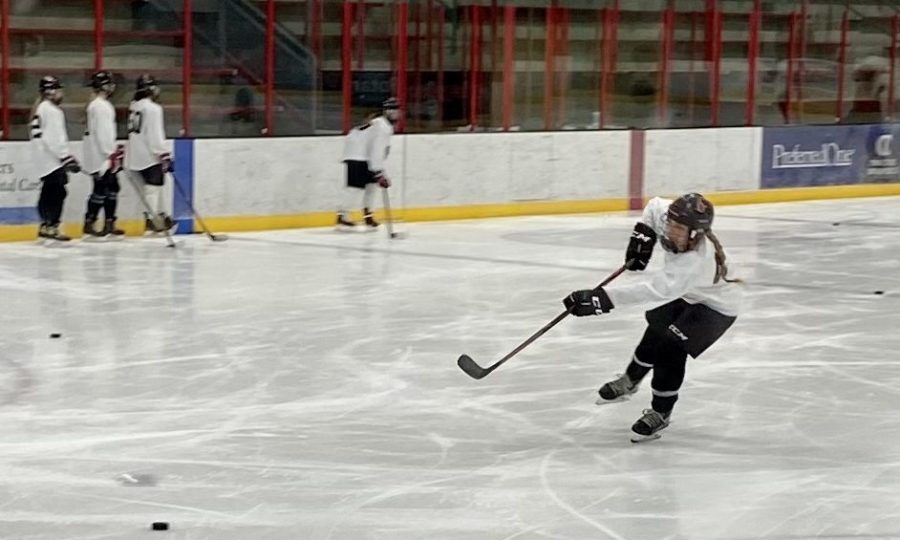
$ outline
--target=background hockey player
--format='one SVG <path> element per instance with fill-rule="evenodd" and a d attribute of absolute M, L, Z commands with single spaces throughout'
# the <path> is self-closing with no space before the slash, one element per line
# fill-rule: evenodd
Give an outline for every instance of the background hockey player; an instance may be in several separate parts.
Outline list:
<path fill-rule="evenodd" d="M 366 214 L 371 207 L 376 185 L 369 171 L 368 164 L 368 143 L 366 131 L 371 128 L 371 122 L 378 114 L 370 114 L 361 125 L 353 127 L 345 137 L 343 153 L 343 160 L 346 172 L 346 188 L 343 193 L 337 215 L 336 226 L 340 229 L 352 229 L 357 224 L 351 220 L 349 214 L 362 192 L 362 206 Z"/>
<path fill-rule="evenodd" d="M 632 442 L 659 438 L 659 431 L 667 427 L 684 378 L 687 355 L 696 358 L 720 338 L 737 318 L 743 293 L 736 280 L 729 280 L 724 249 L 711 229 L 714 215 L 713 205 L 700 194 L 690 193 L 672 201 L 655 197 L 648 203 L 639 222 L 635 225 L 626 254 L 626 268 L 641 272 L 648 265 L 657 237 L 665 250 L 664 267 L 641 282 L 573 292 L 562 301 L 574 316 L 605 314 L 617 306 L 640 304 L 663 304 L 646 312 L 647 328 L 624 374 L 600 387 L 598 404 L 620 401 L 635 393 L 641 380 L 652 370 L 652 405 L 632 427 Z"/>
<path fill-rule="evenodd" d="M 92 76 L 90 85 L 95 95 L 86 108 L 87 116 L 84 138 L 83 161 L 85 171 L 89 173 L 93 180 L 93 189 L 87 202 L 83 233 L 90 236 L 123 235 L 124 231 L 115 227 L 116 219 L 117 197 L 120 190 L 117 174 L 121 169 L 122 148 L 116 144 L 116 112 L 109 99 L 117 89 L 110 71 L 98 71 Z M 105 223 L 102 231 L 96 231 L 95 226 L 101 207 L 104 211 Z"/>
<path fill-rule="evenodd" d="M 143 181 L 144 195 L 154 215 L 148 214 L 145 210 L 145 227 L 147 232 L 161 232 L 175 226 L 174 220 L 165 211 L 163 192 L 165 173 L 175 171 L 165 134 L 163 108 L 157 103 L 160 91 L 157 81 L 147 73 L 138 77 L 134 99 L 129 107 L 128 146 L 125 156 L 125 167 Z"/>
<path fill-rule="evenodd" d="M 32 112 L 29 136 L 32 142 L 33 157 L 42 185 L 38 203 L 38 210 L 41 220 L 38 237 L 68 242 L 69 237 L 61 233 L 59 229 L 64 202 L 67 195 L 68 172 L 76 173 L 80 171 L 80 165 L 70 152 L 64 111 L 59 107 L 63 99 L 63 86 L 57 78 L 52 76 L 44 76 L 39 83 L 40 96 Z"/>
<path fill-rule="evenodd" d="M 382 114 L 371 120 L 370 127 L 365 132 L 367 143 L 367 156 L 368 168 L 372 181 L 377 183 L 381 187 L 385 189 L 389 188 L 391 184 L 385 170 L 385 162 L 390 152 L 390 139 L 394 132 L 394 125 L 400 117 L 400 107 L 397 98 L 390 98 L 383 103 Z M 366 206 L 364 210 L 365 221 L 367 226 L 374 228 L 378 226 L 371 213 L 370 207 Z"/>

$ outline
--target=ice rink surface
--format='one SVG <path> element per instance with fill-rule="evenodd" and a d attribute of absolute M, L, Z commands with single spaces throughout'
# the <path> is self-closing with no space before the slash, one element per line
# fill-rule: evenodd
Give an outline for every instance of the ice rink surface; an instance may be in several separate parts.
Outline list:
<path fill-rule="evenodd" d="M 687 378 L 669 428 L 657 442 L 630 444 L 630 427 L 650 401 L 648 384 L 628 403 L 595 407 L 596 388 L 623 369 L 643 331 L 642 308 L 625 308 L 603 317 L 568 319 L 487 378 L 476 382 L 457 369 L 456 358 L 466 352 L 484 366 L 499 358 L 563 310 L 559 300 L 573 289 L 593 287 L 620 264 L 636 213 L 489 220 L 399 225 L 409 238 L 389 241 L 384 232 L 343 234 L 321 229 L 232 235 L 224 244 L 193 236 L 172 251 L 158 238 L 46 248 L 27 243 L 0 245 L 0 341 L 0 537 L 18 540 L 182 539 L 237 540 L 789 539 L 900 538 L 900 197 L 717 208 L 716 231 L 729 253 L 733 276 L 747 280 L 745 310 L 729 333 L 700 359 L 689 361 Z M 154 520 L 172 524 L 169 532 L 150 532 Z"/>

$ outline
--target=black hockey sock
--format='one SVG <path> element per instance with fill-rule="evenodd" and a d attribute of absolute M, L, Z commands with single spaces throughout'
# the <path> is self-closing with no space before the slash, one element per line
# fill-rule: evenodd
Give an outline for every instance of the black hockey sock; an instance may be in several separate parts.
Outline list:
<path fill-rule="evenodd" d="M 667 414 L 671 412 L 678 398 L 677 392 L 675 395 L 667 396 L 661 396 L 653 395 L 651 403 L 652 409 L 661 413 Z"/>
<path fill-rule="evenodd" d="M 626 369 L 626 373 L 631 380 L 631 381 L 636 382 L 641 381 L 649 372 L 651 368 L 638 364 L 633 358 Z"/>
<path fill-rule="evenodd" d="M 117 197 L 116 193 L 111 193 L 107 195 L 107 196 L 103 204 L 105 219 L 110 220 L 110 219 L 115 220 L 116 218 L 117 201 Z"/>
<path fill-rule="evenodd" d="M 99 214 L 100 208 L 104 206 L 105 202 L 103 198 L 92 194 L 89 198 L 86 211 L 85 220 L 92 222 L 96 220 Z"/>

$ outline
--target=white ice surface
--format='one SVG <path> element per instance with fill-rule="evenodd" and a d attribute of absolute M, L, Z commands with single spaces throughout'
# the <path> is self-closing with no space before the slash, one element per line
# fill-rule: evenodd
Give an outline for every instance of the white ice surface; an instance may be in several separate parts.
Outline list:
<path fill-rule="evenodd" d="M 467 352 L 483 365 L 494 361 L 561 312 L 560 299 L 571 290 L 595 285 L 620 264 L 634 214 L 526 218 L 400 225 L 410 237 L 389 242 L 385 234 L 339 234 L 325 229 L 243 234 L 219 245 L 199 236 L 170 251 L 159 238 L 45 248 L 26 243 L 0 245 L 0 538 L 20 540 L 181 539 L 237 540 L 710 539 L 900 538 L 900 198 L 882 198 L 721 208 L 715 226 L 734 263 L 734 274 L 747 280 L 747 307 L 730 332 L 701 358 L 691 362 L 671 426 L 658 441 L 633 446 L 628 430 L 650 399 L 648 384 L 629 403 L 594 407 L 597 387 L 623 369 L 644 328 L 641 309 L 620 309 L 607 316 L 566 321 L 484 380 L 471 380 L 455 366 L 458 355 Z M 171 532 L 150 532 L 152 521 L 170 521 Z"/>

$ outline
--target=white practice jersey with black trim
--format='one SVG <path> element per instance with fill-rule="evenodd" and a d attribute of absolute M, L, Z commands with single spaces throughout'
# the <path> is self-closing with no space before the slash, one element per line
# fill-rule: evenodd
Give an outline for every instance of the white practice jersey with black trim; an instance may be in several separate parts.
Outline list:
<path fill-rule="evenodd" d="M 383 172 L 390 149 L 390 139 L 394 132 L 393 124 L 383 116 L 378 116 L 370 122 L 370 127 L 364 131 L 367 141 L 367 158 L 369 170 L 373 172 Z"/>
<path fill-rule="evenodd" d="M 110 158 L 116 148 L 116 127 L 115 108 L 106 98 L 98 96 L 91 101 L 87 108 L 87 124 L 84 136 L 82 168 L 89 173 L 104 174 L 111 166 Z"/>
<path fill-rule="evenodd" d="M 128 132 L 129 130 L 128 145 L 125 154 L 125 167 L 130 170 L 143 170 L 160 163 L 162 155 L 170 153 L 169 146 L 166 140 L 164 125 L 163 110 L 161 106 L 148 97 L 131 103 L 129 109 Z"/>
<path fill-rule="evenodd" d="M 36 109 L 31 121 L 29 136 L 32 142 L 33 157 L 39 176 L 43 177 L 62 167 L 62 160 L 71 155 L 66 127 L 65 115 L 62 109 L 48 100 L 43 100 Z"/>
<path fill-rule="evenodd" d="M 703 304 L 727 316 L 737 316 L 743 301 L 743 289 L 741 283 L 729 283 L 722 279 L 714 284 L 716 272 L 715 247 L 708 238 L 704 238 L 695 249 L 682 253 L 673 253 L 659 246 L 656 250 L 664 252 L 663 266 L 660 270 L 651 271 L 638 282 L 615 283 L 604 287 L 614 306 L 645 304 L 662 304 L 680 298 L 691 304 Z M 660 198 L 652 198 L 644 209 L 641 221 L 652 228 L 660 239 L 665 233 L 667 210 L 672 201 Z M 729 263 L 729 275 L 733 275 L 734 266 Z"/>
<path fill-rule="evenodd" d="M 366 132 L 372 128 L 368 123 L 352 128 L 345 137 L 343 152 L 343 161 L 367 161 L 368 159 Z"/>

